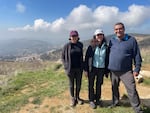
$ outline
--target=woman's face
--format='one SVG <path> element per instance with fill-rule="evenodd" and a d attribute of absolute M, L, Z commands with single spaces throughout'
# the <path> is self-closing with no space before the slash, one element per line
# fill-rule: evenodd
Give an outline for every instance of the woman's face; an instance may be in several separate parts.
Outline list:
<path fill-rule="evenodd" d="M 77 43 L 77 42 L 79 38 L 76 34 L 75 36 L 71 36 L 70 39 L 71 43 Z"/>
<path fill-rule="evenodd" d="M 98 42 L 102 42 L 104 37 L 104 35 L 102 34 L 98 34 L 96 35 L 96 39 Z"/>

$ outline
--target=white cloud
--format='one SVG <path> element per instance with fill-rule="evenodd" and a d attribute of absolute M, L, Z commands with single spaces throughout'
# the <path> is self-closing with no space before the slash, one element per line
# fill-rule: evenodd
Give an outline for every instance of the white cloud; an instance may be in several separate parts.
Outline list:
<path fill-rule="evenodd" d="M 86 6 L 85 5 L 81 5 L 78 7 L 73 9 L 70 14 L 67 18 L 66 20 L 66 24 L 64 25 L 66 25 L 68 29 L 85 29 L 91 27 L 92 24 L 90 23 L 93 21 L 92 10 Z"/>
<path fill-rule="evenodd" d="M 101 6 L 96 9 L 95 10 L 93 13 L 93 15 L 94 17 L 97 22 L 102 24 L 103 26 L 106 22 L 106 24 L 112 21 L 112 20 L 116 20 L 117 18 L 118 12 L 119 14 L 119 9 L 116 7 Z"/>
<path fill-rule="evenodd" d="M 40 30 L 45 30 L 49 29 L 50 25 L 51 24 L 47 22 L 42 19 L 38 19 L 34 21 L 34 27 L 33 25 L 34 30 L 37 30 L 35 31 Z"/>
<path fill-rule="evenodd" d="M 90 22 L 91 20 L 92 13 L 91 9 L 84 5 L 80 5 L 79 7 L 73 9 L 67 19 L 69 20 L 67 21 L 73 21 L 75 23 L 81 23 Z"/>
<path fill-rule="evenodd" d="M 60 18 L 56 20 L 51 24 L 51 29 L 54 33 L 56 30 L 56 32 L 62 29 L 63 29 L 63 24 L 64 26 L 65 20 L 62 18 Z"/>
<path fill-rule="evenodd" d="M 25 31 L 46 31 L 48 35 L 50 33 L 53 39 L 54 34 L 56 36 L 60 35 L 61 36 L 63 35 L 60 33 L 66 34 L 72 29 L 76 29 L 80 31 L 81 35 L 84 37 L 91 36 L 95 29 L 99 27 L 103 28 L 105 33 L 109 34 L 113 33 L 113 26 L 116 22 L 120 21 L 124 23 L 127 29 L 128 26 L 128 30 L 131 30 L 136 32 L 137 28 L 141 26 L 143 27 L 141 28 L 147 28 L 145 27 L 144 26 L 144 22 L 150 20 L 150 7 L 146 6 L 137 5 L 133 4 L 134 5 L 129 6 L 128 10 L 124 12 L 121 12 L 118 7 L 112 6 L 100 6 L 96 8 L 93 10 L 85 5 L 81 5 L 73 9 L 67 17 L 65 18 L 60 17 L 60 18 L 52 22 L 48 22 L 43 19 L 37 19 L 35 20 L 33 25 L 27 25 L 23 27 L 15 28 L 11 28 L 8 30 L 13 31 L 20 31 L 18 30 Z M 145 33 L 147 31 L 143 29 L 142 29 Z"/>
<path fill-rule="evenodd" d="M 50 27 L 51 24 L 47 22 L 42 19 L 37 19 L 34 21 L 34 25 L 33 26 L 29 25 L 24 26 L 24 27 L 10 28 L 7 30 L 12 31 L 21 31 L 19 30 L 24 31 L 29 31 L 27 30 L 31 31 L 35 31 L 46 30 L 46 31 L 51 28 Z"/>
<path fill-rule="evenodd" d="M 137 26 L 141 24 L 146 20 L 150 19 L 150 14 L 149 16 L 150 11 L 150 7 L 146 7 L 137 5 L 132 4 L 134 5 L 131 5 L 128 9 L 128 11 L 121 14 L 122 18 L 120 17 L 120 20 L 125 22 L 128 26 Z"/>
<path fill-rule="evenodd" d="M 22 13 L 24 13 L 26 9 L 26 7 L 21 3 L 17 3 L 16 8 L 17 12 Z"/>

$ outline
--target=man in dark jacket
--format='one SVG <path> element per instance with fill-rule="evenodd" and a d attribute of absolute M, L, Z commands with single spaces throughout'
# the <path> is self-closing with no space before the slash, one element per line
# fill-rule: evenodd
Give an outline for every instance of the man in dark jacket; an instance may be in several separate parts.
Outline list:
<path fill-rule="evenodd" d="M 114 31 L 116 35 L 116 36 L 111 39 L 109 44 L 110 50 L 109 59 L 109 63 L 108 68 L 109 68 L 111 72 L 112 90 L 112 105 L 109 107 L 114 107 L 118 105 L 119 103 L 119 88 L 120 79 L 123 82 L 127 91 L 130 102 L 132 106 L 135 111 L 135 113 L 143 113 L 143 112 L 140 107 L 140 101 L 139 96 L 136 89 L 135 81 L 134 77 L 138 76 L 141 66 L 142 59 L 141 58 L 140 51 L 136 40 L 134 37 L 130 36 L 127 34 L 125 34 L 125 28 L 123 23 L 116 23 L 114 27 Z M 132 66 L 134 60 L 135 69 L 133 70 L 132 71 Z"/>

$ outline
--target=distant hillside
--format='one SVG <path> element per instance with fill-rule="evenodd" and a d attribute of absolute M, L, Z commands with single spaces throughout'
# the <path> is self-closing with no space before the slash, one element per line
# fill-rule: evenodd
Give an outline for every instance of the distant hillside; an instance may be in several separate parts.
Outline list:
<path fill-rule="evenodd" d="M 24 56 L 32 54 L 38 54 L 43 53 L 49 50 L 53 47 L 50 43 L 48 43 L 45 41 L 38 40 L 22 39 L 14 39 L 16 40 L 11 40 L 7 42 L 3 43 L 5 44 L 0 45 L 0 56 Z"/>
<path fill-rule="evenodd" d="M 30 58 L 30 55 L 37 54 L 43 60 L 56 60 L 60 59 L 61 55 L 62 47 L 59 45 L 58 45 L 57 49 L 55 44 L 55 48 L 52 44 L 45 41 L 39 40 L 20 39 L 18 39 L 20 40 L 16 39 L 18 40 L 13 40 L 8 42 L 4 44 L 5 43 L 0 43 L 0 60 L 6 59 L 7 60 L 11 59 L 14 60 L 17 58 L 15 57 L 22 57 L 29 56 Z M 150 48 L 150 35 L 144 34 L 128 33 L 133 36 L 137 39 L 137 40 L 140 46 L 140 48 Z M 90 39 L 88 40 L 86 40 L 82 41 L 84 45 L 84 54 L 87 48 L 90 43 Z M 110 38 L 114 35 L 110 35 L 106 36 L 106 38 L 109 43 Z"/>
<path fill-rule="evenodd" d="M 137 40 L 139 44 L 140 48 L 146 48 L 150 47 L 150 35 L 142 34 L 138 34 L 130 33 L 130 35 L 134 36 Z M 41 59 L 44 60 L 57 60 L 61 58 L 61 56 L 62 48 L 58 48 L 60 49 L 56 49 L 52 51 L 50 51 L 41 55 Z M 87 48 L 90 43 L 90 40 L 85 40 L 83 41 L 82 41 L 84 45 L 84 54 Z M 108 35 L 110 36 L 106 36 L 107 41 L 109 42 L 110 38 L 114 35 Z"/>
<path fill-rule="evenodd" d="M 145 47 L 150 46 L 150 34 L 143 34 L 133 33 L 129 33 L 129 35 L 134 36 L 138 42 L 141 48 Z M 90 44 L 90 40 L 85 40 L 84 42 L 83 40 L 84 47 L 86 47 Z M 112 35 L 105 36 L 105 37 L 107 41 L 108 43 L 110 39 L 111 38 L 115 35 L 112 34 Z"/>
<path fill-rule="evenodd" d="M 146 48 L 150 47 L 150 36 L 146 37 L 145 38 L 145 39 L 139 41 L 139 44 L 140 48 Z"/>

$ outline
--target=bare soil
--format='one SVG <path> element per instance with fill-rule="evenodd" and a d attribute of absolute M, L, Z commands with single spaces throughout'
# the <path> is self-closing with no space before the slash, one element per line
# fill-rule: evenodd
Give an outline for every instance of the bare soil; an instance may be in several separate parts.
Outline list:
<path fill-rule="evenodd" d="M 93 109 L 89 107 L 88 98 L 88 91 L 82 89 L 80 94 L 82 99 L 84 99 L 85 103 L 82 105 L 77 105 L 77 106 L 73 108 L 69 105 L 70 103 L 69 92 L 68 90 L 63 93 L 54 97 L 50 98 L 51 97 L 45 97 L 45 98 L 40 105 L 38 105 L 32 104 L 32 98 L 29 99 L 29 103 L 22 107 L 20 110 L 15 112 L 16 113 L 94 113 Z M 143 84 L 137 84 L 137 90 L 140 96 L 141 102 L 141 103 L 149 107 L 150 107 L 150 88 L 142 85 Z M 111 86 L 110 81 L 104 81 L 104 83 L 102 87 L 102 100 L 109 105 L 111 102 L 111 94 L 112 96 L 111 90 Z M 120 87 L 120 94 L 122 97 L 125 93 L 126 95 L 126 91 L 123 84 L 121 82 Z"/>

